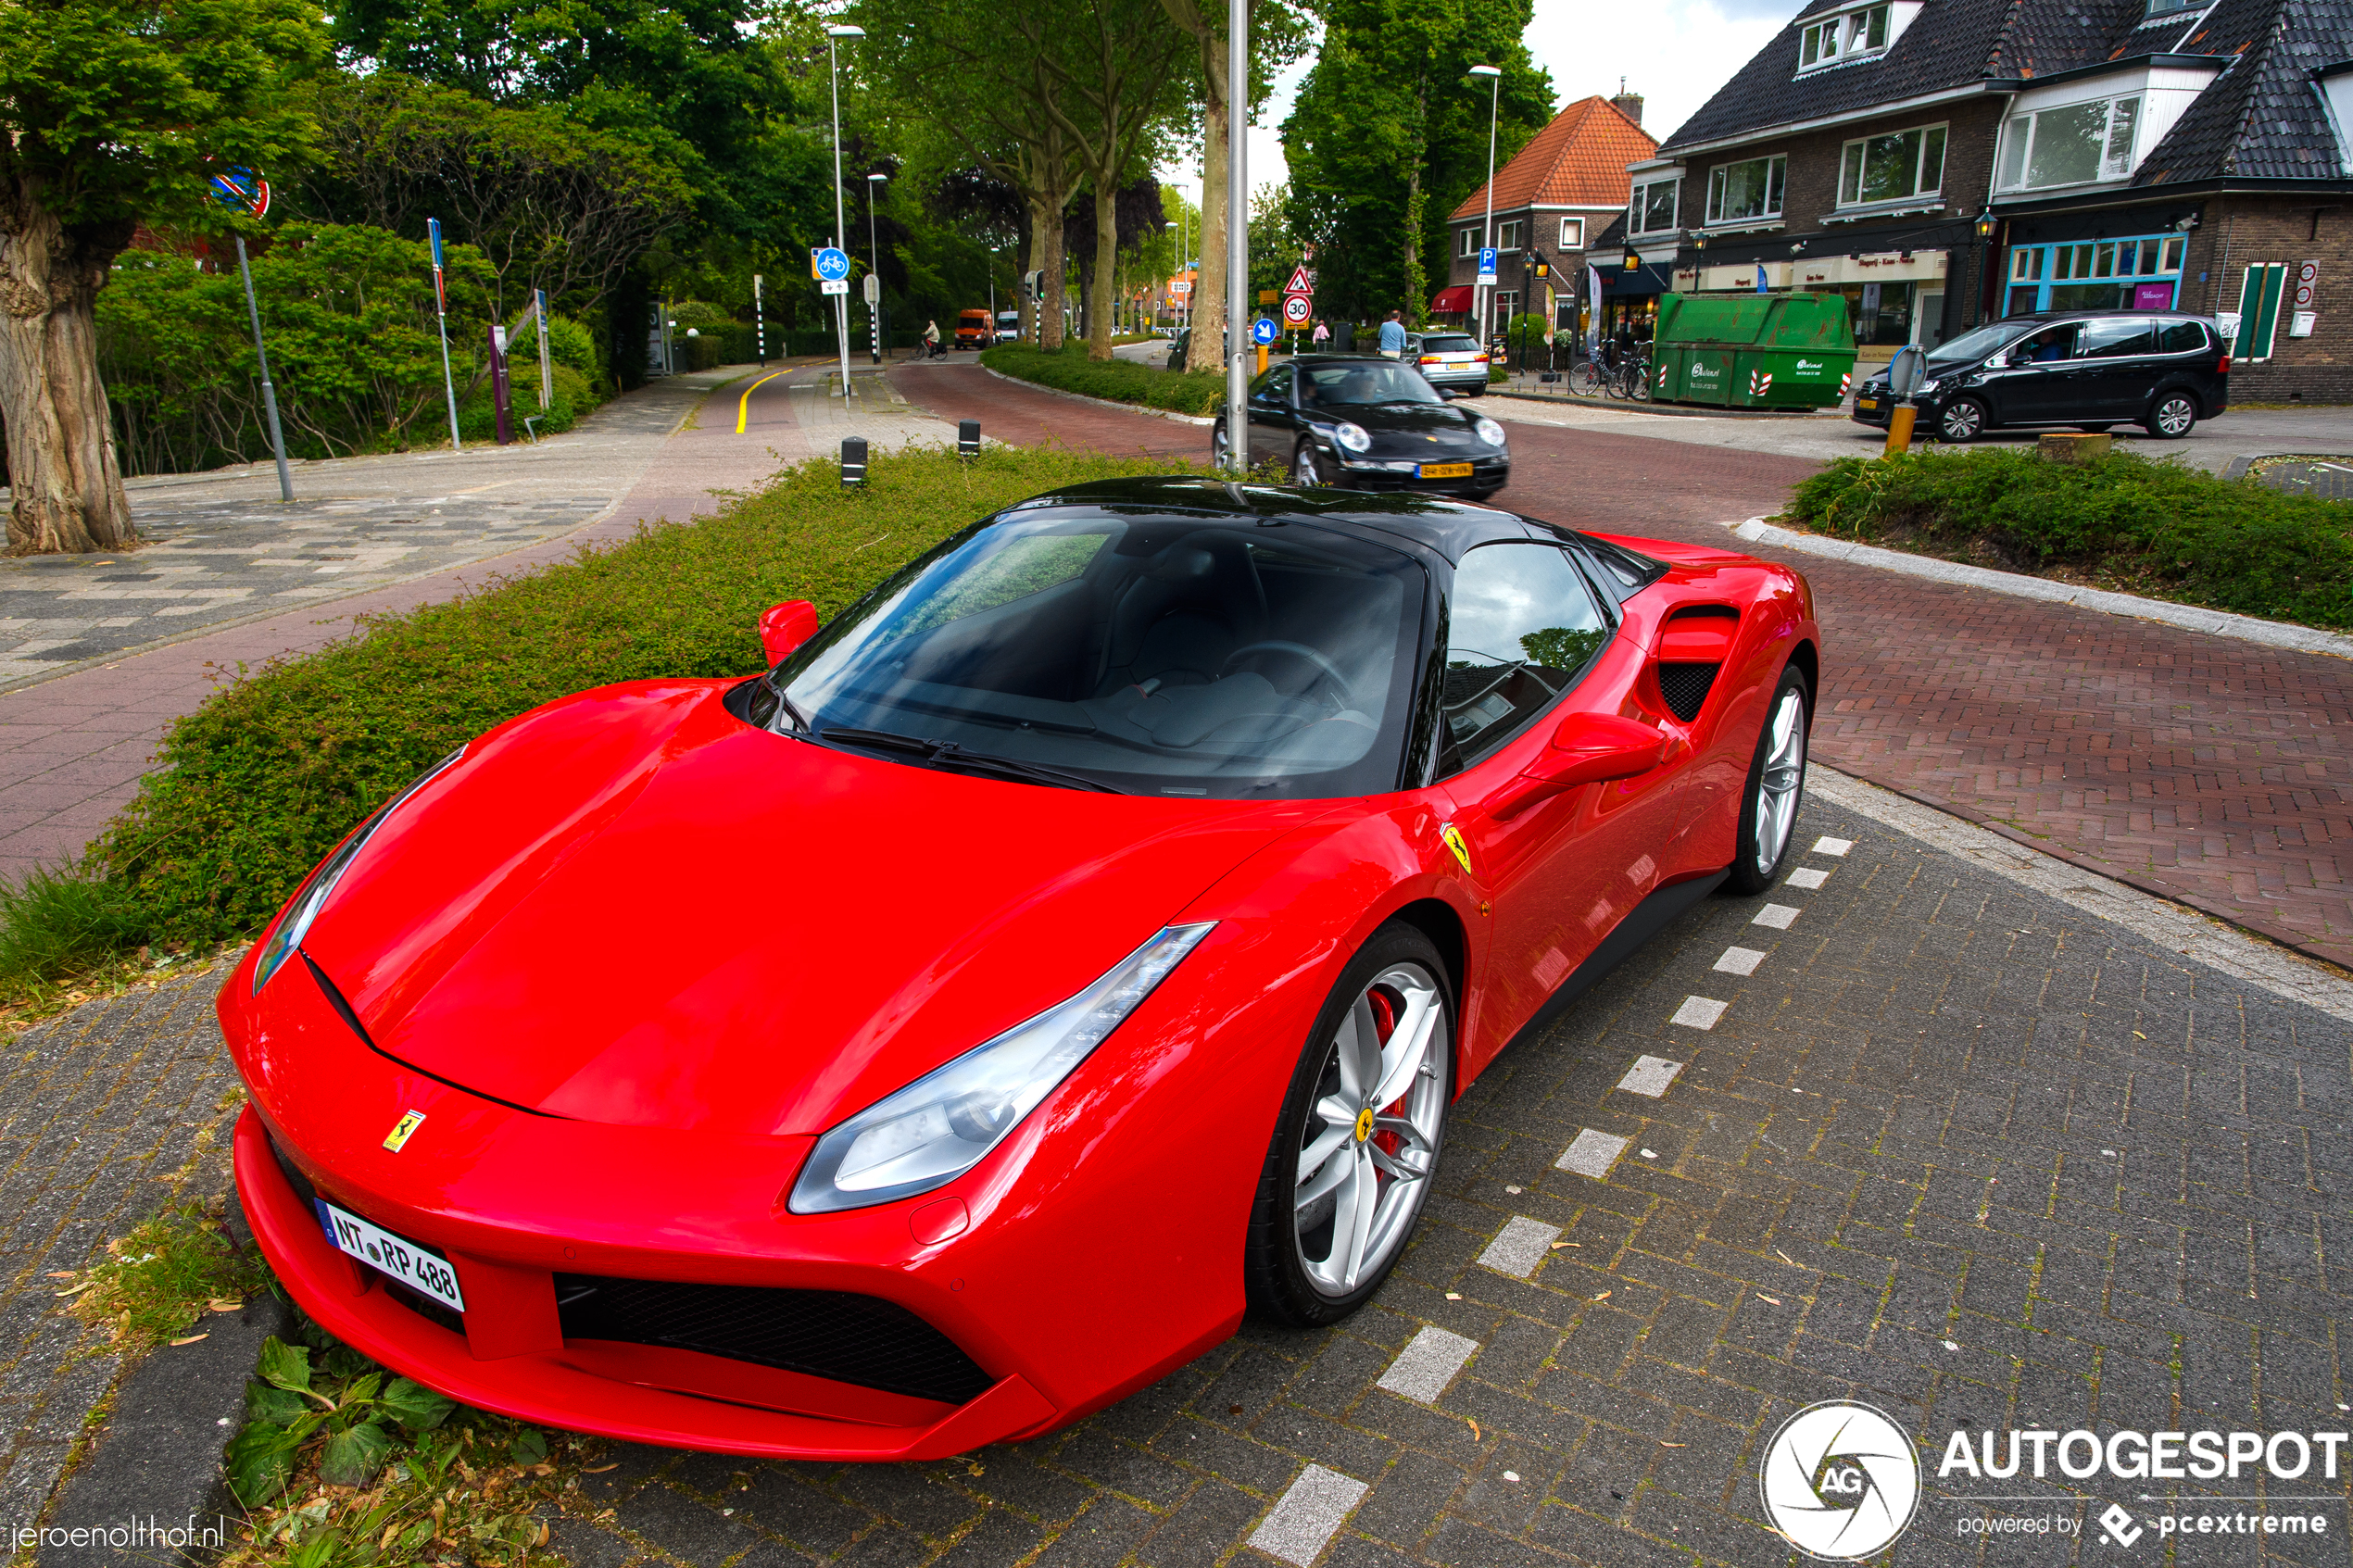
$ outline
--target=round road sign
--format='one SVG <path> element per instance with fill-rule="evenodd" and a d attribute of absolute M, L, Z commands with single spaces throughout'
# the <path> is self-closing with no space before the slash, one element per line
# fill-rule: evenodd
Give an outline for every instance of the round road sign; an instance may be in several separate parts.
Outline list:
<path fill-rule="evenodd" d="M 1303 325 L 1309 320 L 1312 311 L 1312 299 L 1309 295 L 1294 294 L 1286 296 L 1283 303 L 1283 317 L 1286 323 L 1292 326 Z"/>
<path fill-rule="evenodd" d="M 1262 345 L 1273 345 L 1278 334 L 1278 328 L 1271 319 L 1262 317 L 1253 320 L 1252 332 L 1253 342 Z"/>
<path fill-rule="evenodd" d="M 816 266 L 820 279 L 830 281 L 846 278 L 850 269 L 849 257 L 837 247 L 824 247 L 817 252 Z"/>

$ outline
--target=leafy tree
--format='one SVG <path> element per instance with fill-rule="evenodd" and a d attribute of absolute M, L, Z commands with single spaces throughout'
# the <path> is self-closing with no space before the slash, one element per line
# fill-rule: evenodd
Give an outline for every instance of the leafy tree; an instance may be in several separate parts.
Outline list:
<path fill-rule="evenodd" d="M 1496 161 L 1499 168 L 1550 119 L 1553 94 L 1549 76 L 1532 63 L 1521 37 L 1532 15 L 1532 0 L 1329 0 L 1322 48 L 1282 129 L 1291 175 L 1291 226 L 1317 248 L 1319 303 L 1362 317 L 1400 307 L 1416 322 L 1426 317 L 1430 278 L 1445 269 L 1446 214 L 1485 182 L 1491 90 L 1466 74 L 1472 65 L 1494 65 L 1503 71 L 1495 102 Z"/>
<path fill-rule="evenodd" d="M 316 10 L 302 0 L 12 0 L 0 6 L 0 418 L 6 419 L 11 503 L 6 530 L 11 553 L 116 550 L 136 539 L 120 481 L 108 404 L 97 371 L 94 308 L 99 291 L 140 223 L 217 226 L 223 217 L 206 192 L 208 172 L 241 166 L 284 178 L 309 156 L 313 128 L 288 98 L 289 83 L 324 53 Z"/>

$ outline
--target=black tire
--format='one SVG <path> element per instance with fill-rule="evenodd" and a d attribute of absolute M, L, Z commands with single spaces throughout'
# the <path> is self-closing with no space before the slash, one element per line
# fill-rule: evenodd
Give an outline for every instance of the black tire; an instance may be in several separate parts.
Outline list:
<path fill-rule="evenodd" d="M 1221 419 L 1214 427 L 1211 443 L 1211 462 L 1214 469 L 1223 470 L 1227 465 L 1227 437 L 1224 422 Z"/>
<path fill-rule="evenodd" d="M 1475 396 L 1483 396 L 1488 390 L 1488 384 L 1483 383 L 1472 386 L 1467 389 L 1466 395 Z"/>
<path fill-rule="evenodd" d="M 1972 397 L 1958 397 L 1946 404 L 1937 416 L 1935 427 L 1936 439 L 1949 444 L 1961 445 L 1975 441 L 1984 433 L 1988 423 L 1988 413 L 1983 404 Z"/>
<path fill-rule="evenodd" d="M 1811 691 L 1804 671 L 1793 664 L 1785 669 L 1766 708 L 1755 755 L 1743 784 L 1734 859 L 1724 889 L 1743 896 L 1764 892 L 1774 884 L 1795 839 L 1794 822 L 1802 801 L 1805 751 L 1811 714 Z M 1796 696 L 1796 777 L 1784 816 L 1777 813 L 1778 842 L 1768 859 L 1761 838 L 1760 804 L 1764 796 L 1768 756 L 1775 740 L 1775 719 L 1790 693 Z"/>
<path fill-rule="evenodd" d="M 1327 1325 L 1352 1314 L 1370 1298 L 1408 1248 L 1442 1154 L 1444 1108 L 1451 1097 L 1455 1036 L 1453 1003 L 1443 961 L 1428 937 L 1412 925 L 1394 921 L 1379 928 L 1344 969 L 1315 1021 L 1279 1110 L 1248 1227 L 1244 1259 L 1246 1293 L 1252 1311 L 1275 1322 L 1300 1328 Z M 1290 1198 L 1298 1191 L 1300 1159 L 1318 1127 L 1316 1106 L 1336 1085 L 1340 1028 L 1378 977 L 1407 968 L 1418 970 L 1434 987 L 1440 1014 L 1428 1055 L 1428 1085 L 1439 1109 L 1428 1168 L 1388 1249 L 1351 1290 L 1330 1291 L 1312 1278 Z M 1408 1094 L 1422 1093 L 1426 1077 L 1417 1074 Z"/>
<path fill-rule="evenodd" d="M 2198 412 L 2196 399 L 2185 391 L 2176 390 L 2160 394 L 2153 402 L 2143 426 L 2154 439 L 2175 440 L 2187 436 L 2197 421 Z"/>
<path fill-rule="evenodd" d="M 1294 484 L 1304 487 L 1345 488 L 1345 480 L 1334 470 L 1327 470 L 1327 460 L 1311 439 L 1302 439 L 1295 447 L 1291 461 L 1291 478 Z"/>

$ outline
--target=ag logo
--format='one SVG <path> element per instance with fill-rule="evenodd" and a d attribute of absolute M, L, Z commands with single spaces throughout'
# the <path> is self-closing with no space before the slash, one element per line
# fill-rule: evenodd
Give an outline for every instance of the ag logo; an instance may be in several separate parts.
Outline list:
<path fill-rule="evenodd" d="M 1876 1554 L 1900 1536 L 1911 1521 L 1920 1491 L 1919 1467 L 1913 1443 L 1885 1414 L 1865 1404 L 1833 1400 L 1807 1406 L 1785 1422 L 1768 1445 L 1760 1471 L 1760 1491 L 1768 1521 L 1794 1548 L 1819 1561 L 1856 1562 Z"/>

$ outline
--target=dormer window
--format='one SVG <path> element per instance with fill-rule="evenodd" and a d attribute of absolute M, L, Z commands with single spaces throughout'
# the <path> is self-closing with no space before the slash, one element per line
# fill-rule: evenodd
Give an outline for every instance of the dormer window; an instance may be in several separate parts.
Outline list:
<path fill-rule="evenodd" d="M 1801 33 L 1799 69 L 1801 73 L 1885 51 L 1893 38 L 1893 4 L 1885 3 L 1839 12 L 1806 25 Z"/>
<path fill-rule="evenodd" d="M 2145 19 L 2152 20 L 2179 13 L 2198 9 L 2208 4 L 2208 0 L 2147 0 Z"/>

